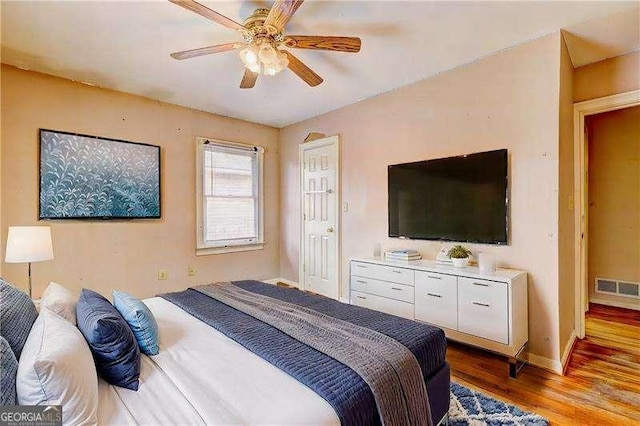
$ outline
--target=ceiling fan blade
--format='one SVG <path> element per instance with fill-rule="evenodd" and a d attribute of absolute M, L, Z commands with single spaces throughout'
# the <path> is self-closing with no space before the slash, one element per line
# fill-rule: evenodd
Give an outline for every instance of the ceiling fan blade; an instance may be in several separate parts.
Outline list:
<path fill-rule="evenodd" d="M 323 79 L 317 74 L 293 55 L 290 52 L 282 50 L 284 54 L 286 54 L 289 60 L 288 68 L 292 71 L 299 77 L 306 82 L 309 86 L 314 87 L 322 83 Z"/>
<path fill-rule="evenodd" d="M 178 52 L 172 53 L 170 56 L 175 59 L 180 60 L 211 54 L 223 52 L 235 49 L 242 45 L 238 43 L 228 43 L 226 44 L 216 45 L 212 46 Z"/>
<path fill-rule="evenodd" d="M 285 42 L 286 46 L 292 48 L 313 49 L 356 53 L 360 51 L 361 45 L 361 39 L 357 37 L 345 37 L 323 36 L 309 36 L 291 35 L 286 37 Z"/>
<path fill-rule="evenodd" d="M 242 80 L 240 84 L 240 88 L 243 89 L 253 88 L 255 85 L 256 81 L 258 77 L 258 73 L 253 72 L 248 69 L 245 69 L 245 72 L 243 76 Z"/>
<path fill-rule="evenodd" d="M 245 27 L 229 18 L 216 12 L 201 4 L 193 0 L 169 0 L 170 2 L 192 11 L 219 24 L 235 30 L 247 31 Z"/>
<path fill-rule="evenodd" d="M 304 0 L 276 0 L 273 5 L 264 23 L 264 27 L 273 27 L 275 33 L 281 32 L 288 21 L 302 4 Z"/>

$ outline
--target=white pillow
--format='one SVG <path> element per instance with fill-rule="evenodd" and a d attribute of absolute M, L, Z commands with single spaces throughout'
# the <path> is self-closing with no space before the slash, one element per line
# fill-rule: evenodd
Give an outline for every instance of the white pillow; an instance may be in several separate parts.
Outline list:
<path fill-rule="evenodd" d="M 40 304 L 42 308 L 46 308 L 66 319 L 74 325 L 76 325 L 76 305 L 79 297 L 74 296 L 71 292 L 61 285 L 51 281 L 43 293 Z"/>
<path fill-rule="evenodd" d="M 97 373 L 90 349 L 80 331 L 67 320 L 43 307 L 28 336 L 19 361 L 16 384 L 17 396 L 19 405 L 62 405 L 62 416 L 64 424 L 97 424 L 98 384 Z"/>

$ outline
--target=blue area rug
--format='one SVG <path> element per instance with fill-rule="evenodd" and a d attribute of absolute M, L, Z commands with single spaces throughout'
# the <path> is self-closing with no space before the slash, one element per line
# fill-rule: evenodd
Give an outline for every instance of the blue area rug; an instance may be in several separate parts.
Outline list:
<path fill-rule="evenodd" d="M 449 411 L 449 425 L 464 426 L 462 425 L 482 426 L 486 425 L 495 426 L 499 425 L 524 426 L 546 426 L 549 424 L 546 419 L 538 415 L 524 411 L 515 406 L 499 401 L 481 393 L 474 391 L 456 383 L 451 382 L 451 403 Z"/>

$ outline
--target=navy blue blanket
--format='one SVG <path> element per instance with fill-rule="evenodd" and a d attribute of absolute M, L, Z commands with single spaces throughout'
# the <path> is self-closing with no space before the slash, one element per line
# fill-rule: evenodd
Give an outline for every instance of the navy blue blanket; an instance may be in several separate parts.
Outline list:
<path fill-rule="evenodd" d="M 304 384 L 328 402 L 334 408 L 342 425 L 380 424 L 373 394 L 361 377 L 345 365 L 289 336 L 273 327 L 192 289 L 159 295 L 202 321 L 208 324 Z M 394 339 L 406 346 L 416 357 L 426 380 L 445 364 L 446 341 L 443 331 L 437 328 L 380 312 L 341 303 L 337 301 L 295 290 L 283 288 L 255 281 L 239 281 L 234 284 L 248 291 L 303 306 L 342 320 L 377 331 Z"/>

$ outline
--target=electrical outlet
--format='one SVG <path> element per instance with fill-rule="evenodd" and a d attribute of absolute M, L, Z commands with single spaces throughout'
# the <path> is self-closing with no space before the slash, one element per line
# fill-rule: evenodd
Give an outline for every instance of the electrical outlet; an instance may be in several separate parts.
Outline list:
<path fill-rule="evenodd" d="M 196 275 L 196 270 L 194 266 L 188 266 L 187 269 L 187 273 L 189 277 L 192 277 Z"/>
<path fill-rule="evenodd" d="M 161 269 L 159 270 L 158 271 L 158 280 L 165 280 L 168 278 L 168 274 L 167 270 Z"/>
<path fill-rule="evenodd" d="M 345 214 L 346 213 L 349 211 L 349 206 L 348 202 L 343 202 L 342 205 L 342 210 Z"/>

